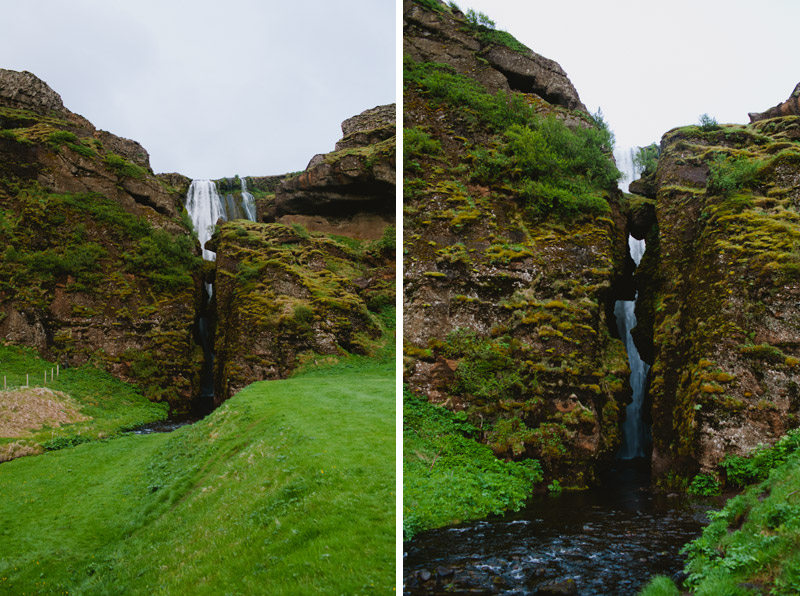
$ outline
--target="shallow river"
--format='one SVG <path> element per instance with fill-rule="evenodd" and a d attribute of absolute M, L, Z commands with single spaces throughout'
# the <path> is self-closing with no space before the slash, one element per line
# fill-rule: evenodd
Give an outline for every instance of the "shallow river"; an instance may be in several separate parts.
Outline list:
<path fill-rule="evenodd" d="M 626 596 L 635 594 L 656 574 L 672 575 L 683 568 L 683 557 L 678 553 L 685 543 L 698 536 L 707 521 L 705 511 L 721 506 L 721 501 L 692 501 L 680 497 L 653 494 L 647 487 L 649 471 L 646 467 L 627 464 L 609 472 L 602 489 L 535 498 L 528 508 L 500 519 L 482 521 L 423 533 L 404 545 L 404 595 L 449 594 L 491 594 L 516 595 L 535 594 L 543 584 L 574 579 L 580 595 Z"/>

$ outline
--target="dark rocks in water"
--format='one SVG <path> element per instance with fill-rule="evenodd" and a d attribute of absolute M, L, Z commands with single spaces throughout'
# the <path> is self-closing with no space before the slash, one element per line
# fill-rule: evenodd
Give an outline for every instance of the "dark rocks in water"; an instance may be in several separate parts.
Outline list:
<path fill-rule="evenodd" d="M 550 596 L 576 596 L 578 593 L 578 588 L 574 579 L 570 578 L 565 580 L 554 580 L 538 586 L 536 593 L 537 595 Z"/>

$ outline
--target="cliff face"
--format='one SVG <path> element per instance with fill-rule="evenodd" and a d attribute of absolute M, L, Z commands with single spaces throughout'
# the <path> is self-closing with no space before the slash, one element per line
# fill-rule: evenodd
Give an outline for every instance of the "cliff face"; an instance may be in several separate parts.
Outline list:
<path fill-rule="evenodd" d="M 345 354 L 375 354 L 394 331 L 387 317 L 395 302 L 394 206 L 395 202 L 395 111 L 393 105 L 374 108 L 342 123 L 343 137 L 332 153 L 315 156 L 303 173 L 281 177 L 249 178 L 257 204 L 261 223 L 239 221 L 223 224 L 207 246 L 216 252 L 215 291 L 212 307 L 216 311 L 215 354 L 215 400 L 220 403 L 251 382 L 287 377 L 299 364 Z M 239 189 L 238 180 L 231 190 Z"/>
<path fill-rule="evenodd" d="M 627 226 L 610 151 L 610 139 L 586 112 L 574 88 L 556 63 L 535 54 L 506 34 L 470 21 L 443 3 L 405 1 L 404 8 L 404 325 L 406 382 L 414 390 L 451 409 L 463 411 L 498 455 L 509 458 L 539 457 L 548 475 L 578 487 L 592 482 L 598 464 L 613 456 L 619 444 L 620 409 L 629 398 L 628 367 L 623 343 L 617 339 L 613 314 L 614 286 L 625 270 Z"/>
<path fill-rule="evenodd" d="M 299 223 L 311 230 L 374 240 L 380 237 L 385 227 L 394 224 L 395 206 L 396 107 L 392 104 L 371 109 L 342 122 L 343 138 L 337 143 L 334 152 L 313 156 L 306 170 L 294 176 L 288 176 L 276 186 L 274 203 L 266 209 L 265 221 L 275 221 L 286 224 Z"/>
<path fill-rule="evenodd" d="M 745 454 L 761 443 L 768 444 L 798 424 L 800 408 L 800 220 L 800 116 L 787 115 L 758 120 L 746 126 L 728 125 L 689 126 L 667 132 L 661 142 L 662 151 L 655 176 L 638 186 L 656 199 L 657 225 L 650 230 L 638 288 L 643 299 L 637 312 L 641 328 L 638 340 L 653 365 L 650 384 L 654 438 L 653 473 L 664 485 L 702 473 L 722 475 L 718 464 L 726 454 Z"/>
<path fill-rule="evenodd" d="M 6 341 L 30 346 L 63 363 L 80 364 L 92 359 L 123 379 L 137 382 L 151 399 L 167 400 L 176 410 L 185 410 L 196 391 L 199 351 L 192 337 L 197 290 L 195 248 L 188 225 L 181 217 L 183 197 L 150 170 L 148 153 L 137 143 L 94 128 L 88 121 L 64 108 L 59 95 L 31 73 L 0 70 L 0 227 L 4 241 L 0 263 L 0 336 Z"/>

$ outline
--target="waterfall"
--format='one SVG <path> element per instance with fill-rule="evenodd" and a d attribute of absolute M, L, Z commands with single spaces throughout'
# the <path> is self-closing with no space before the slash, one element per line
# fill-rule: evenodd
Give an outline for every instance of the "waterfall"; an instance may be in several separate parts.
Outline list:
<path fill-rule="evenodd" d="M 246 219 L 252 221 L 256 221 L 256 214 L 255 203 L 253 195 L 247 191 L 246 178 L 241 178 L 241 195 L 237 197 L 233 192 L 222 197 L 218 192 L 216 183 L 211 180 L 193 180 L 188 191 L 185 205 L 203 250 L 202 256 L 206 260 L 213 261 L 216 257 L 215 253 L 204 248 L 206 242 L 211 238 L 214 228 L 218 220 L 227 221 L 235 219 Z"/>
<path fill-rule="evenodd" d="M 193 180 L 187 193 L 185 205 L 202 248 L 202 258 L 208 261 L 213 261 L 217 258 L 214 252 L 205 248 L 205 244 L 213 234 L 215 226 L 219 220 L 246 219 L 255 221 L 256 217 L 255 203 L 253 195 L 247 191 L 246 178 L 241 178 L 241 196 L 230 193 L 223 197 L 219 194 L 216 183 L 211 180 Z M 203 308 L 197 319 L 197 332 L 204 354 L 204 362 L 201 372 L 201 383 L 198 408 L 209 411 L 214 397 L 214 384 L 213 373 L 214 361 L 213 330 L 215 325 L 213 313 L 209 313 L 208 305 L 213 295 L 213 284 L 205 283 L 206 292 L 203 301 Z"/>
<path fill-rule="evenodd" d="M 623 434 L 622 441 L 617 457 L 621 459 L 629 459 L 646 456 L 645 447 L 648 442 L 648 430 L 642 420 L 642 410 L 647 374 L 650 367 L 641 359 L 630 332 L 636 325 L 635 308 L 636 300 L 628 301 L 616 301 L 614 311 L 617 321 L 618 331 L 625 344 L 631 373 L 630 378 L 630 384 L 633 394 L 632 401 L 626 408 L 626 415 L 622 430 Z M 645 250 L 645 241 L 635 239 L 629 235 L 628 242 L 631 256 L 638 267 Z"/>
<path fill-rule="evenodd" d="M 248 192 L 246 178 L 241 178 L 242 203 L 246 213 L 246 218 L 255 222 L 257 217 L 254 196 Z"/>
<path fill-rule="evenodd" d="M 641 172 L 640 168 L 635 165 L 634 158 L 637 148 L 632 147 L 625 149 L 614 149 L 614 155 L 615 161 L 618 169 L 624 174 L 624 178 L 618 183 L 619 188 L 624 192 L 629 192 L 629 184 L 640 176 Z"/>
<path fill-rule="evenodd" d="M 215 253 L 204 248 L 205 244 L 212 236 L 214 227 L 218 220 L 223 217 L 225 211 L 215 183 L 210 180 L 193 180 L 188 191 L 185 206 L 190 217 L 202 249 L 203 259 L 211 261 L 215 260 Z"/>

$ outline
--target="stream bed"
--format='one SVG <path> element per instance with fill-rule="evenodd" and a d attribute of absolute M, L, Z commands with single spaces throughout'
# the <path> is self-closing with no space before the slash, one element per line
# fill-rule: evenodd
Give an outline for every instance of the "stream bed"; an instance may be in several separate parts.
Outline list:
<path fill-rule="evenodd" d="M 683 557 L 678 553 L 685 543 L 697 537 L 708 522 L 706 511 L 722 506 L 722 499 L 689 499 L 684 496 L 654 494 L 648 487 L 649 469 L 645 463 L 621 462 L 604 478 L 604 488 L 536 497 L 525 509 L 498 519 L 485 520 L 425 532 L 404 544 L 404 595 L 465 594 L 523 595 L 541 593 L 616 596 L 636 595 L 654 574 L 673 576 L 683 568 Z M 578 591 L 545 591 L 548 584 L 555 590 L 566 587 L 573 581 Z"/>

